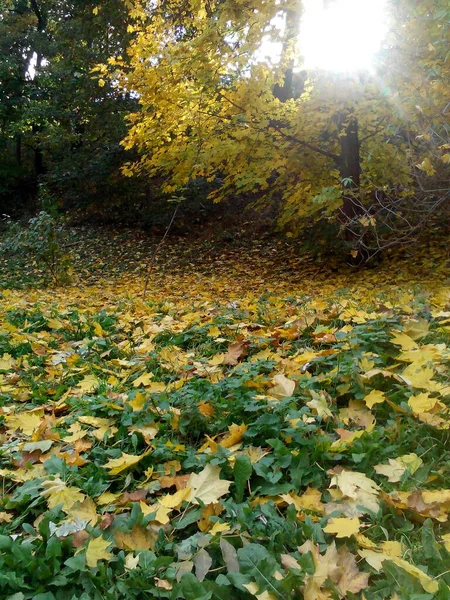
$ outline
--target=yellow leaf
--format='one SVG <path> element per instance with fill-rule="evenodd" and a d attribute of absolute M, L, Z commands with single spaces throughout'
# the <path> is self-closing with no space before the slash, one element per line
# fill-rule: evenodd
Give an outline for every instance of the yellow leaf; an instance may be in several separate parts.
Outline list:
<path fill-rule="evenodd" d="M 320 490 L 312 488 L 307 488 L 306 492 L 300 496 L 293 493 L 280 495 L 280 498 L 284 500 L 287 504 L 294 504 L 298 511 L 303 510 L 309 510 L 321 513 L 325 512 L 324 511 L 324 506 L 321 501 L 321 494 Z"/>
<path fill-rule="evenodd" d="M 442 535 L 442 541 L 447 551 L 450 552 L 450 533 L 449 533 Z"/>
<path fill-rule="evenodd" d="M 219 533 L 223 532 L 228 531 L 231 529 L 230 525 L 227 523 L 216 522 L 213 526 L 209 532 L 213 536 L 218 534 Z"/>
<path fill-rule="evenodd" d="M 385 560 L 389 560 L 389 556 L 386 555 L 381 552 L 376 551 L 371 549 L 363 549 L 358 551 L 359 555 L 366 560 L 369 565 L 379 573 L 382 569 L 382 565 Z"/>
<path fill-rule="evenodd" d="M 441 160 L 446 164 L 450 164 L 450 153 L 446 153 L 442 155 Z"/>
<path fill-rule="evenodd" d="M 437 581 L 433 579 L 420 569 L 409 563 L 405 560 L 395 557 L 388 557 L 392 562 L 420 581 L 420 583 L 425 591 L 429 593 L 434 593 L 438 591 L 439 585 Z"/>
<path fill-rule="evenodd" d="M 389 465 L 381 464 L 375 466 L 374 469 L 378 474 L 386 476 L 389 482 L 395 483 L 401 480 L 405 472 L 409 470 L 410 474 L 413 474 L 423 463 L 422 459 L 413 453 L 408 455 L 405 455 L 396 459 L 389 459 Z"/>
<path fill-rule="evenodd" d="M 167 495 L 162 497 L 158 499 L 159 504 L 164 507 L 172 509 L 179 508 L 181 504 L 191 492 L 190 487 L 185 487 L 187 488 L 182 489 L 171 495 Z"/>
<path fill-rule="evenodd" d="M 416 165 L 417 167 L 418 168 L 424 172 L 429 176 L 433 176 L 436 172 L 432 164 L 431 160 L 427 157 L 420 163 Z"/>
<path fill-rule="evenodd" d="M 422 337 L 426 336 L 429 332 L 429 322 L 425 319 L 422 318 L 408 321 L 405 325 L 405 333 L 411 337 L 414 340 L 420 339 Z"/>
<path fill-rule="evenodd" d="M 133 400 L 128 403 L 132 408 L 134 412 L 137 412 L 143 409 L 145 405 L 146 400 L 146 396 L 142 393 L 140 392 L 136 392 L 136 394 Z"/>
<path fill-rule="evenodd" d="M 214 327 L 210 327 L 207 335 L 211 337 L 216 338 L 220 336 L 222 334 L 217 326 L 212 326 Z"/>
<path fill-rule="evenodd" d="M 275 385 L 267 391 L 272 396 L 276 398 L 282 398 L 290 396 L 294 393 L 295 387 L 295 382 L 289 379 L 283 374 L 279 373 L 280 374 L 275 375 L 272 381 Z"/>
<path fill-rule="evenodd" d="M 380 488 L 375 482 L 362 473 L 343 470 L 343 471 L 333 476 L 330 485 L 332 487 L 336 487 L 341 491 L 343 495 L 353 500 L 353 514 L 348 516 L 358 516 L 364 513 L 364 508 L 377 514 L 379 506 L 378 497 Z"/>
<path fill-rule="evenodd" d="M 244 434 L 248 427 L 244 424 L 238 425 L 233 423 L 229 428 L 229 432 L 226 436 L 220 443 L 221 446 L 225 448 L 229 448 L 241 442 Z"/>
<path fill-rule="evenodd" d="M 260 589 L 257 583 L 253 582 L 246 584 L 241 584 L 249 593 L 257 598 L 257 600 L 278 600 L 278 594 L 277 596 L 271 592 L 267 591 L 267 590 L 260 592 Z"/>
<path fill-rule="evenodd" d="M 78 416 L 78 421 L 84 424 L 92 426 L 96 428 L 101 428 L 110 426 L 113 422 L 105 418 L 86 415 Z"/>
<path fill-rule="evenodd" d="M 136 464 L 149 453 L 148 452 L 141 455 L 131 455 L 124 453 L 118 458 L 114 459 L 110 459 L 106 464 L 105 462 L 104 468 L 108 468 L 111 475 L 116 475 L 130 467 Z"/>
<path fill-rule="evenodd" d="M 44 412 L 41 408 L 38 410 L 27 411 L 14 415 L 6 415 L 5 419 L 7 427 L 10 431 L 14 431 L 21 430 L 25 435 L 30 436 L 39 428 Z"/>
<path fill-rule="evenodd" d="M 149 386 L 154 376 L 153 373 L 149 372 L 150 373 L 145 373 L 140 376 L 136 379 L 134 381 L 132 386 L 137 387 L 141 386 L 145 387 Z"/>
<path fill-rule="evenodd" d="M 145 386 L 147 391 L 150 393 L 159 393 L 165 391 L 167 387 L 165 383 L 159 382 L 151 382 L 151 383 Z"/>
<path fill-rule="evenodd" d="M 104 337 L 105 335 L 105 333 L 101 326 L 98 322 L 94 322 L 93 325 L 94 332 L 96 336 L 100 337 Z"/>
<path fill-rule="evenodd" d="M 361 528 L 361 524 L 358 518 L 354 517 L 355 518 L 331 518 L 323 529 L 324 532 L 329 533 L 335 534 L 337 538 L 341 538 L 350 537 L 353 535 L 358 533 L 360 528 Z"/>
<path fill-rule="evenodd" d="M 13 517 L 13 515 L 9 513 L 5 512 L 0 512 L 0 523 L 7 523 L 12 521 Z"/>
<path fill-rule="evenodd" d="M 84 521 L 88 521 L 90 525 L 94 526 L 97 522 L 98 518 L 95 505 L 92 499 L 86 496 L 82 502 L 79 501 L 72 505 L 68 513 L 72 519 L 74 518 L 78 518 Z"/>
<path fill-rule="evenodd" d="M 173 509 L 165 507 L 159 504 L 149 506 L 140 500 L 140 506 L 142 513 L 146 516 L 155 512 L 154 521 L 164 525 L 170 522 L 170 515 Z"/>
<path fill-rule="evenodd" d="M 201 401 L 198 406 L 198 409 L 201 414 L 206 417 L 210 417 L 214 416 L 214 408 L 211 404 Z"/>
<path fill-rule="evenodd" d="M 368 408 L 370 409 L 376 404 L 385 402 L 386 398 L 384 392 L 377 390 L 372 390 L 369 394 L 365 396 L 363 400 Z"/>
<path fill-rule="evenodd" d="M 313 391 L 315 390 L 310 390 L 311 395 L 313 396 L 313 400 L 306 402 L 306 405 L 313 410 L 314 410 L 319 417 L 325 420 L 328 418 L 333 416 L 328 404 L 327 394 L 323 391 L 319 392 Z"/>
<path fill-rule="evenodd" d="M 53 480 L 48 480 L 43 482 L 41 486 L 45 489 L 40 494 L 42 497 L 47 498 L 47 502 L 50 509 L 51 509 L 61 504 L 64 512 L 69 513 L 73 506 L 78 502 L 84 502 L 85 496 L 78 487 L 67 487 L 65 482 L 63 482 L 60 478 L 56 478 Z"/>
<path fill-rule="evenodd" d="M 122 549 L 129 550 L 149 550 L 154 548 L 157 536 L 155 532 L 144 529 L 142 529 L 139 525 L 135 524 L 131 532 L 126 532 L 118 530 L 115 530 L 114 535 L 117 546 Z"/>
<path fill-rule="evenodd" d="M 120 493 L 116 494 L 109 492 L 103 492 L 96 500 L 97 504 L 100 506 L 104 506 L 112 504 L 114 504 L 116 501 L 121 495 Z"/>
<path fill-rule="evenodd" d="M 412 338 L 405 333 L 401 332 L 396 332 L 394 336 L 391 338 L 391 342 L 396 345 L 400 346 L 403 351 L 415 350 L 418 349 L 418 346 Z"/>
<path fill-rule="evenodd" d="M 97 566 L 98 561 L 103 560 L 110 560 L 114 555 L 106 550 L 111 544 L 111 542 L 107 541 L 101 536 L 94 539 L 89 540 L 86 552 L 86 563 L 88 567 L 93 568 Z"/>
<path fill-rule="evenodd" d="M 93 391 L 99 386 L 99 382 L 95 375 L 89 374 L 84 377 L 75 387 L 75 390 L 79 390 L 79 391 L 88 393 Z"/>
<path fill-rule="evenodd" d="M 15 363 L 15 361 L 11 356 L 10 354 L 6 353 L 5 352 L 0 359 L 0 370 L 4 370 L 7 371 L 11 369 Z"/>
<path fill-rule="evenodd" d="M 402 377 L 407 384 L 415 388 L 424 389 L 430 391 L 435 391 L 437 384 L 431 379 L 434 375 L 434 368 L 415 363 L 411 363 L 402 373 Z"/>
<path fill-rule="evenodd" d="M 220 479 L 220 467 L 212 465 L 208 463 L 202 471 L 198 474 L 191 474 L 187 486 L 190 490 L 186 500 L 195 504 L 199 504 L 198 499 L 205 504 L 215 503 L 222 496 L 229 492 L 228 491 L 232 482 Z"/>
<path fill-rule="evenodd" d="M 422 393 L 409 397 L 408 404 L 414 414 L 419 414 L 433 410 L 433 409 L 439 401 L 437 398 L 431 398 L 429 393 Z"/>

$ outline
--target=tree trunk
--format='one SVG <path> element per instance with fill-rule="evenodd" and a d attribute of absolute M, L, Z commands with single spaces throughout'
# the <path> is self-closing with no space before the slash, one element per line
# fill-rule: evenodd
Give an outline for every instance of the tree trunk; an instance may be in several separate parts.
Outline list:
<path fill-rule="evenodd" d="M 342 212 L 345 221 L 350 222 L 358 216 L 362 215 L 364 211 L 360 199 L 360 176 L 361 172 L 360 159 L 360 147 L 358 135 L 358 120 L 352 116 L 345 126 L 345 135 L 341 135 L 340 139 L 340 160 L 339 169 L 344 188 L 343 205 Z"/>

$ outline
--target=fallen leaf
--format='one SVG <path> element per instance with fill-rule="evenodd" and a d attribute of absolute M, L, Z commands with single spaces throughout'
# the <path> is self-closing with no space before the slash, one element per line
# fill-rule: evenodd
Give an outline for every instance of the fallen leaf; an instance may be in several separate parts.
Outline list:
<path fill-rule="evenodd" d="M 355 518 L 330 518 L 327 523 L 326 527 L 323 528 L 323 532 L 335 534 L 337 538 L 341 538 L 350 537 L 358 533 L 360 528 L 361 528 L 361 524 L 358 518 L 354 517 Z"/>
<path fill-rule="evenodd" d="M 269 388 L 268 392 L 272 397 L 283 399 L 281 398 L 292 396 L 294 392 L 295 388 L 295 382 L 289 379 L 281 373 L 279 373 L 273 377 L 272 381 L 275 385 L 273 387 Z"/>
<path fill-rule="evenodd" d="M 212 465 L 208 463 L 200 473 L 191 475 L 186 488 L 190 488 L 186 500 L 194 504 L 198 504 L 200 500 L 204 504 L 215 503 L 222 496 L 228 493 L 229 487 L 232 482 L 220 479 L 220 467 Z"/>
<path fill-rule="evenodd" d="M 148 452 L 141 455 L 131 455 L 124 453 L 119 457 L 115 459 L 111 459 L 106 462 L 102 467 L 109 469 L 109 474 L 114 475 L 118 474 L 123 471 L 130 467 L 135 465 L 146 456 Z"/>
<path fill-rule="evenodd" d="M 117 545 L 120 549 L 129 550 L 149 550 L 153 548 L 156 542 L 157 535 L 152 531 L 146 529 L 142 529 L 137 523 L 130 532 L 127 532 L 116 529 L 114 532 L 114 537 Z"/>
<path fill-rule="evenodd" d="M 106 549 L 112 544 L 101 536 L 96 538 L 89 540 L 86 551 L 86 563 L 88 567 L 93 568 L 97 567 L 97 563 L 101 560 L 109 560 L 114 556 Z"/>

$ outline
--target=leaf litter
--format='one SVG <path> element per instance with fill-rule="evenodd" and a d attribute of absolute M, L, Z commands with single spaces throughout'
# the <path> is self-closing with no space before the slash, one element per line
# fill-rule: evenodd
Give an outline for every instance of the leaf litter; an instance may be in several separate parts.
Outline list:
<path fill-rule="evenodd" d="M 406 268 L 394 285 L 390 268 L 354 273 L 312 275 L 309 264 L 290 280 L 282 271 L 252 256 L 253 278 L 245 261 L 214 270 L 210 278 L 188 265 L 157 270 L 146 303 L 139 300 L 139 279 L 131 274 L 107 277 L 96 285 L 80 284 L 61 290 L 4 290 L 0 299 L 0 597 L 31 599 L 43 592 L 50 598 L 76 597 L 103 598 L 101 589 L 108 589 L 111 598 L 279 598 L 334 599 L 449 598 L 450 594 L 448 525 L 450 512 L 449 433 L 450 290 L 439 271 L 421 278 Z M 13 558 L 20 555 L 26 568 Z"/>

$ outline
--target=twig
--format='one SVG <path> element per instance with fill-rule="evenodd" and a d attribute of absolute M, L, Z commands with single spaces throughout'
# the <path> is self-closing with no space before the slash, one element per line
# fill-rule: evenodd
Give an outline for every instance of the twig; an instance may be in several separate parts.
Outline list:
<path fill-rule="evenodd" d="M 145 301 L 145 299 L 149 282 L 150 276 L 153 270 L 156 258 L 158 252 L 162 246 L 169 232 L 177 214 L 181 202 L 177 202 L 177 204 L 173 213 L 170 221 L 168 225 L 162 238 L 156 247 L 151 257 L 150 261 L 148 265 L 147 270 L 142 296 L 142 300 Z"/>

